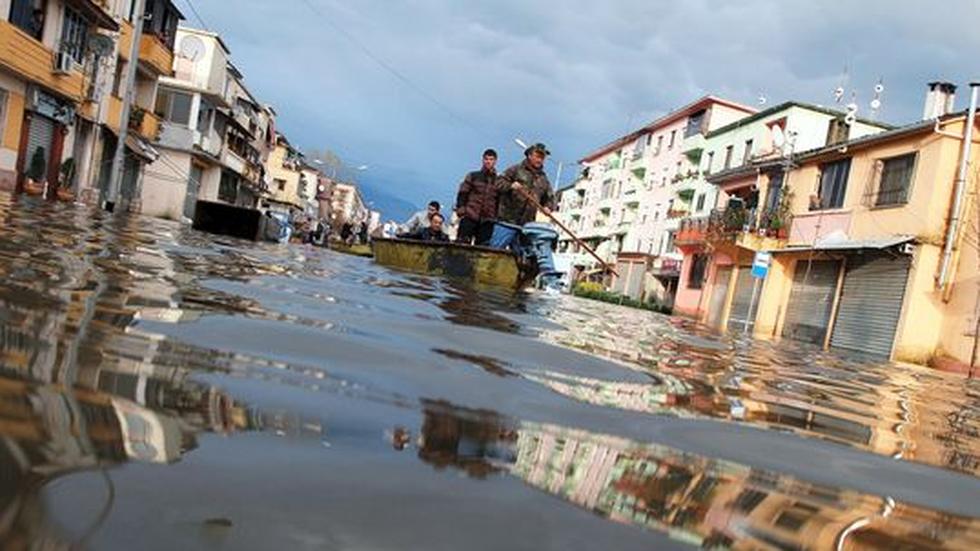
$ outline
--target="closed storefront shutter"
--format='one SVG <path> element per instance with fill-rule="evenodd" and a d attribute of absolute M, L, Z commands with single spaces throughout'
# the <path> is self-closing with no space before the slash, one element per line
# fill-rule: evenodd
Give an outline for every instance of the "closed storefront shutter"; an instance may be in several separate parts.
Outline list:
<path fill-rule="evenodd" d="M 630 263 L 630 271 L 629 278 L 625 294 L 635 300 L 640 300 L 642 297 L 644 280 L 645 278 L 645 263 L 635 262 Z"/>
<path fill-rule="evenodd" d="M 32 166 L 32 162 L 39 147 L 43 150 L 44 160 L 44 168 L 40 179 L 43 180 L 47 175 L 55 129 L 55 123 L 53 120 L 35 113 L 31 118 L 30 123 L 28 137 L 26 158 L 24 164 L 24 169 L 27 174 L 31 174 Z"/>
<path fill-rule="evenodd" d="M 756 312 L 758 308 L 758 300 L 753 304 L 753 292 L 757 279 L 751 276 L 751 266 L 744 266 L 739 268 L 733 300 L 728 322 L 728 331 L 738 333 L 751 332 L 754 326 Z"/>
<path fill-rule="evenodd" d="M 839 277 L 840 262 L 833 260 L 808 261 L 802 260 L 797 262 L 794 274 L 794 279 L 782 333 L 783 337 L 823 345 L 829 323 L 834 297 Z"/>
<path fill-rule="evenodd" d="M 876 254 L 865 256 L 856 256 L 848 259 L 838 313 L 831 342 L 833 348 L 864 352 L 881 359 L 890 358 L 892 351 L 896 330 L 901 313 L 911 262 L 908 256 L 896 257 Z"/>

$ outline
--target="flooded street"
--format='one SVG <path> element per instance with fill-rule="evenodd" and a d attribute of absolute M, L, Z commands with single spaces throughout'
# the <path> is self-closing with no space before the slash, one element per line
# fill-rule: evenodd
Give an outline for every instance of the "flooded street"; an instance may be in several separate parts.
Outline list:
<path fill-rule="evenodd" d="M 799 345 L 716 336 L 677 318 L 572 298 L 471 289 L 444 280 L 385 269 L 366 259 L 306 246 L 256 244 L 197 233 L 176 223 L 140 217 L 112 217 L 88 209 L 0 197 L 0 548 L 241 549 L 655 549 L 696 546 L 713 549 L 980 549 L 980 382 L 915 366 L 864 363 Z"/>

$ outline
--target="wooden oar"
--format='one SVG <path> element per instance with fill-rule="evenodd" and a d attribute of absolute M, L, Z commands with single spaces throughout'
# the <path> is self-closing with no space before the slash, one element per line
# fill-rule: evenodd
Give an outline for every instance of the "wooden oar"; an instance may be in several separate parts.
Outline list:
<path fill-rule="evenodd" d="M 566 233 L 579 245 L 583 248 L 605 268 L 618 278 L 620 276 L 617 271 L 599 256 L 592 248 L 576 235 L 551 213 L 550 210 L 545 210 L 543 206 L 528 192 L 522 187 L 517 188 L 513 188 L 538 210 L 543 213 L 554 223 Z"/>

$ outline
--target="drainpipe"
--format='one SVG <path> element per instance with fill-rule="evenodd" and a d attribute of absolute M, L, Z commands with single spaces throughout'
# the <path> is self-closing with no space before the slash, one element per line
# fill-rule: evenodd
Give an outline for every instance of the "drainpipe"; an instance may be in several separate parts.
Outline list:
<path fill-rule="evenodd" d="M 111 167 L 110 177 L 108 189 L 103 201 L 104 208 L 111 212 L 119 202 L 119 198 L 125 163 L 126 142 L 129 131 L 129 120 L 136 91 L 136 79 L 143 28 L 146 19 L 145 10 L 145 0 L 135 0 L 132 22 L 134 29 L 126 73 L 126 84 L 124 93 L 120 118 L 120 128 L 117 136 L 118 140 Z"/>
<path fill-rule="evenodd" d="M 953 247 L 960 223 L 960 213 L 965 192 L 971 153 L 973 134 L 980 88 L 980 82 L 970 82 L 971 98 L 963 141 L 959 170 L 955 186 L 955 191 L 949 227 L 947 232 L 939 276 L 938 284 L 941 289 L 945 289 L 948 284 L 950 268 L 953 254 Z"/>

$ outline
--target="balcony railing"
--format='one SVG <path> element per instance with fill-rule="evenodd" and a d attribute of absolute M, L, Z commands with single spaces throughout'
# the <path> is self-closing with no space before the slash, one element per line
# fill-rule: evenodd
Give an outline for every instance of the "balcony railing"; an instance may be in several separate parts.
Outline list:
<path fill-rule="evenodd" d="M 736 207 L 713 210 L 707 217 L 687 218 L 680 222 L 676 240 L 679 244 L 703 242 L 735 242 L 746 233 L 764 237 L 786 239 L 789 227 L 789 220 L 783 220 L 776 212 Z"/>

